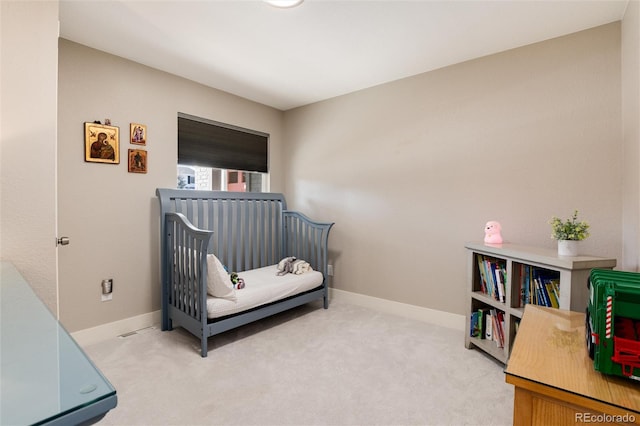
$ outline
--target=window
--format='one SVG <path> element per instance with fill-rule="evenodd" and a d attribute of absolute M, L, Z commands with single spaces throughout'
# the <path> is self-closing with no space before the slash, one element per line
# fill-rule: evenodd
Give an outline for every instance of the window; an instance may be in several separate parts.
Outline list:
<path fill-rule="evenodd" d="M 178 189 L 214 190 L 244 192 L 263 192 L 268 189 L 263 184 L 263 181 L 266 185 L 266 175 L 261 173 L 194 166 L 178 165 Z"/>
<path fill-rule="evenodd" d="M 181 113 L 178 113 L 178 188 L 191 189 L 262 192 L 266 189 L 268 166 L 268 134 L 213 121 Z"/>

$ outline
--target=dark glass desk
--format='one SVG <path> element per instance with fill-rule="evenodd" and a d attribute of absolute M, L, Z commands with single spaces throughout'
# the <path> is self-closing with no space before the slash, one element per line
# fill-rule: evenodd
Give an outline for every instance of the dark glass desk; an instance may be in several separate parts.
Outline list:
<path fill-rule="evenodd" d="M 0 261 L 0 425 L 30 425 L 34 424 L 63 425 L 88 424 L 97 421 L 117 405 L 116 391 L 36 295 L 26 281 L 10 263 Z"/>

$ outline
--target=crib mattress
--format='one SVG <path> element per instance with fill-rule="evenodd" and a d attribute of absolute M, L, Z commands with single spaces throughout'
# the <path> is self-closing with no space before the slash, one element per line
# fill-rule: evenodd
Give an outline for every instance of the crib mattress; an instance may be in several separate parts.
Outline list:
<path fill-rule="evenodd" d="M 286 298 L 315 288 L 321 285 L 323 281 L 323 274 L 317 271 L 311 271 L 300 275 L 288 274 L 281 276 L 277 276 L 277 264 L 240 273 L 239 277 L 244 279 L 246 287 L 236 291 L 237 301 L 207 296 L 207 315 L 209 319 L 217 318 L 241 312 Z"/>

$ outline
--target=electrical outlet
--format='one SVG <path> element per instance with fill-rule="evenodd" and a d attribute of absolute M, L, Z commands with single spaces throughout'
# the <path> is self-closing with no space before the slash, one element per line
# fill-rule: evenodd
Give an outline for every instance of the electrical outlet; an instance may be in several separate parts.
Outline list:
<path fill-rule="evenodd" d="M 101 283 L 101 301 L 103 302 L 112 300 L 113 292 L 113 279 L 104 279 Z"/>
<path fill-rule="evenodd" d="M 327 267 L 327 272 L 329 276 L 333 276 L 334 272 L 333 270 L 333 266 L 332 264 L 328 264 Z"/>

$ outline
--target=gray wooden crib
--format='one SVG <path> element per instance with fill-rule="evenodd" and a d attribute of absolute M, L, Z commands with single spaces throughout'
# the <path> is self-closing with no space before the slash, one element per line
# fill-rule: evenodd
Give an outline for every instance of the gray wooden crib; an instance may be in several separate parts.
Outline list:
<path fill-rule="evenodd" d="M 318 299 L 324 300 L 324 309 L 328 308 L 328 246 L 328 236 L 333 223 L 321 223 L 313 221 L 300 213 L 287 210 L 284 195 L 277 193 L 251 193 L 163 189 L 159 188 L 155 191 L 160 202 L 161 226 L 161 265 L 162 291 L 161 296 L 162 330 L 169 330 L 179 325 L 201 339 L 201 356 L 207 357 L 207 338 L 234 328 Z M 210 319 L 207 315 L 207 254 L 214 254 L 231 271 L 241 272 L 276 264 L 285 257 L 293 256 L 308 262 L 313 269 L 323 274 L 322 284 L 310 290 L 231 315 Z"/>

